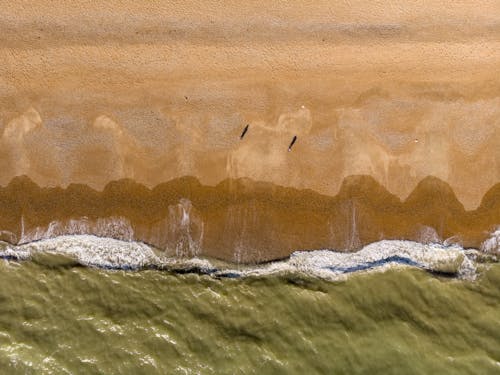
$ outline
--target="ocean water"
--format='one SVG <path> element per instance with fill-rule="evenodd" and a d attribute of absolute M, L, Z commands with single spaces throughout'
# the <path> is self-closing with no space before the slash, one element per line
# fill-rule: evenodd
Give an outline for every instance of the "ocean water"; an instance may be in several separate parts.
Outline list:
<path fill-rule="evenodd" d="M 351 255 L 324 250 L 294 253 L 289 260 L 257 266 L 230 265 L 208 259 L 168 259 L 147 245 L 88 236 L 65 236 L 15 247 L 4 243 L 0 247 L 0 360 L 0 373 L 12 374 L 330 374 L 334 373 L 399 374 L 500 374 L 500 265 L 476 251 L 437 245 L 425 245 L 403 241 L 381 241 Z"/>

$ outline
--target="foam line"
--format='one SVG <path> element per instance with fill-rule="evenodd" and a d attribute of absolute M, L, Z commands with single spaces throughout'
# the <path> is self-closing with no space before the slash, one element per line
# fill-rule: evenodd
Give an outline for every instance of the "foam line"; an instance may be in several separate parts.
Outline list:
<path fill-rule="evenodd" d="M 358 252 L 348 253 L 330 250 L 296 251 L 288 259 L 260 265 L 237 267 L 233 264 L 225 264 L 217 267 L 209 260 L 196 257 L 190 258 L 167 257 L 161 252 L 143 243 L 105 238 L 88 235 L 67 235 L 16 246 L 5 243 L 0 244 L 0 257 L 7 260 L 28 260 L 41 254 L 58 254 L 76 260 L 80 265 L 109 269 L 137 270 L 142 269 L 159 269 L 183 273 L 192 272 L 220 277 L 234 278 L 241 277 L 256 277 L 280 274 L 302 274 L 327 279 L 339 279 L 351 274 L 373 270 L 383 270 L 393 266 L 406 267 L 416 267 L 430 271 L 471 278 L 475 277 L 476 269 L 474 257 L 479 252 L 475 250 L 465 250 L 457 245 L 447 246 L 436 244 L 422 244 L 410 241 L 382 241 L 368 245 Z"/>

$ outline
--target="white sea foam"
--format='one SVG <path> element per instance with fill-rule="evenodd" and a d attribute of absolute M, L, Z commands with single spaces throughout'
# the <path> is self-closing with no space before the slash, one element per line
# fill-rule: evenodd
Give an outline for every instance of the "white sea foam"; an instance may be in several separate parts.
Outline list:
<path fill-rule="evenodd" d="M 457 275 L 465 277 L 473 277 L 470 271 L 473 267 L 467 257 L 467 253 L 461 247 L 455 246 L 447 247 L 437 244 L 424 244 L 408 241 L 398 241 L 394 240 L 376 242 L 365 247 L 360 251 L 352 253 L 339 252 L 330 250 L 300 251 L 294 252 L 287 261 L 274 262 L 266 266 L 244 271 L 243 275 L 259 275 L 272 273 L 297 272 L 328 279 L 337 279 L 352 273 L 373 270 L 381 270 L 396 266 L 406 266 L 422 268 L 430 271 Z"/>
<path fill-rule="evenodd" d="M 481 245 L 481 250 L 488 253 L 500 253 L 500 228 L 499 226 L 496 230 L 491 233 L 489 238 L 483 242 L 482 247 Z"/>
<path fill-rule="evenodd" d="M 92 235 L 66 235 L 15 246 L 5 243 L 0 244 L 0 257 L 5 259 L 28 260 L 40 254 L 59 254 L 75 260 L 79 263 L 86 266 L 114 269 L 139 269 L 152 268 L 186 272 L 197 272 L 212 275 L 216 277 L 256 277 L 277 274 L 297 273 L 327 279 L 341 279 L 350 274 L 375 270 L 384 270 L 391 267 L 415 267 L 431 271 L 456 275 L 463 278 L 474 279 L 476 272 L 475 260 L 478 250 L 465 250 L 458 246 L 444 246 L 437 244 L 424 244 L 408 241 L 385 240 L 368 245 L 358 252 L 348 253 L 330 250 L 298 251 L 292 253 L 289 259 L 260 265 L 234 268 L 234 265 L 224 264 L 216 266 L 209 260 L 196 257 L 188 258 L 168 257 L 163 253 L 144 243 L 97 237 Z"/>
<path fill-rule="evenodd" d="M 20 245 L 17 248 L 32 255 L 39 253 L 53 253 L 60 254 L 75 258 L 81 263 L 85 265 L 107 268 L 143 268 L 159 264 L 160 260 L 155 254 L 152 248 L 142 243 L 136 242 L 130 242 L 107 238 L 103 238 L 90 235 L 67 235 Z"/>
<path fill-rule="evenodd" d="M 105 218 L 100 218 L 96 220 L 91 220 L 86 217 L 82 217 L 75 219 L 71 219 L 63 221 L 52 221 L 45 227 L 36 227 L 29 230 L 24 230 L 24 218 L 21 219 L 21 226 L 22 228 L 20 240 L 22 244 L 40 240 L 55 238 L 59 236 L 70 235 L 77 235 L 92 234 L 101 237 L 111 237 L 127 241 L 132 241 L 134 234 L 132 226 L 129 220 L 123 217 L 118 217 L 112 216 Z"/>

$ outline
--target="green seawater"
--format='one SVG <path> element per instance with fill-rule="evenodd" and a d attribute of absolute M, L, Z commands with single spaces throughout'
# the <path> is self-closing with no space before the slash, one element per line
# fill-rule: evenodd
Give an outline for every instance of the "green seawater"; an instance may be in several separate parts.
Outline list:
<path fill-rule="evenodd" d="M 160 271 L 113 271 L 82 267 L 72 263 L 0 261 L 0 374 L 467 374 L 500 374 L 500 264 L 494 264 L 483 270 L 476 281 L 467 281 L 433 275 L 421 270 L 405 268 L 354 275 L 343 282 L 329 282 L 295 276 L 265 277 L 250 279 L 221 279 L 193 274 L 178 275 Z"/>

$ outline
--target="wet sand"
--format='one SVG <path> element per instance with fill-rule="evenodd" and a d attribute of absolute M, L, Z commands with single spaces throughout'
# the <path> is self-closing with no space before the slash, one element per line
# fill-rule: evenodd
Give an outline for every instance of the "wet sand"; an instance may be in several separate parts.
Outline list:
<path fill-rule="evenodd" d="M 347 251 L 356 250 L 367 244 L 384 239 L 406 239 L 424 243 L 437 242 L 479 248 L 496 228 L 500 214 L 500 185 L 496 185 L 489 190 L 476 210 L 466 211 L 449 186 L 437 178 L 428 178 L 422 181 L 406 200 L 402 201 L 368 176 L 354 176 L 345 180 L 338 194 L 332 197 L 316 193 L 311 190 L 300 190 L 247 179 L 227 180 L 214 187 L 200 184 L 194 177 L 179 178 L 150 189 L 130 180 L 122 180 L 110 183 L 100 192 L 83 185 L 72 185 L 67 188 L 41 188 L 25 177 L 17 178 L 4 188 L 0 188 L 0 227 L 3 240 L 14 243 L 23 243 L 65 234 L 93 234 L 105 237 L 146 242 L 173 255 L 186 256 L 202 255 L 237 262 L 260 262 L 286 257 L 296 250 L 312 250 L 328 248 Z"/>

